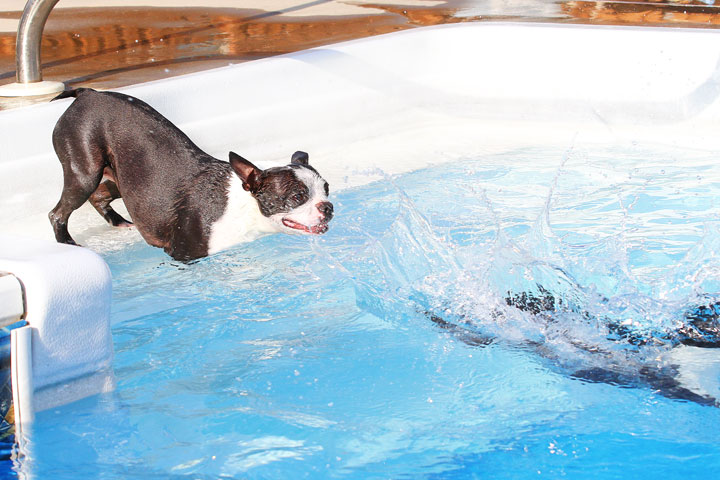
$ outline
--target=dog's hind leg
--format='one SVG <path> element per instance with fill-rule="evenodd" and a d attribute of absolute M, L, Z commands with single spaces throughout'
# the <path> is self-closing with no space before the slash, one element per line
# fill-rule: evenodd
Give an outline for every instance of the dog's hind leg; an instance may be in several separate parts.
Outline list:
<path fill-rule="evenodd" d="M 82 143 L 80 148 L 75 147 L 72 141 L 64 142 L 54 137 L 53 141 L 63 169 L 63 189 L 60 199 L 55 207 L 49 212 L 48 216 L 57 242 L 66 244 L 77 245 L 68 231 L 68 219 L 72 213 L 86 202 L 98 187 L 102 179 L 104 166 L 102 158 L 93 154 L 94 147 Z"/>
<path fill-rule="evenodd" d="M 109 204 L 116 199 L 121 198 L 121 194 L 117 186 L 113 172 L 109 167 L 105 167 L 101 181 L 99 185 L 89 198 L 91 204 L 110 225 L 117 227 L 131 227 L 132 223 L 124 218 L 113 209 Z"/>
<path fill-rule="evenodd" d="M 64 186 L 61 197 L 56 206 L 49 212 L 48 216 L 54 231 L 54 234 L 57 242 L 73 245 L 78 245 L 71 236 L 68 231 L 68 220 L 72 212 L 78 208 L 89 199 L 90 196 L 97 187 L 100 179 L 100 174 L 94 184 L 90 187 L 90 182 L 86 181 L 85 182 L 79 181 L 75 178 L 68 179 L 66 175 Z"/>

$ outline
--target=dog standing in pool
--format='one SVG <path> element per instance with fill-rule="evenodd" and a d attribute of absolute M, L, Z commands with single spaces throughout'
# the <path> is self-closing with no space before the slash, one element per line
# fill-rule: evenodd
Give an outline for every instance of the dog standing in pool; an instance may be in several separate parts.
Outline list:
<path fill-rule="evenodd" d="M 307 153 L 295 152 L 289 165 L 262 170 L 233 152 L 229 154 L 229 162 L 218 160 L 199 149 L 181 130 L 143 101 L 124 94 L 81 88 L 61 93 L 56 99 L 71 97 L 76 98 L 56 124 L 52 137 L 54 148 L 62 165 L 64 184 L 60 200 L 49 214 L 56 240 L 61 243 L 76 244 L 68 231 L 68 220 L 72 212 L 88 201 L 113 226 L 135 226 L 148 244 L 162 248 L 174 259 L 188 261 L 212 254 L 236 244 L 252 240 L 264 234 L 278 232 L 308 234 L 324 234 L 333 215 L 333 205 L 328 201 L 329 185 L 309 163 Z M 132 219 L 132 224 L 112 209 L 110 203 L 121 196 Z"/>

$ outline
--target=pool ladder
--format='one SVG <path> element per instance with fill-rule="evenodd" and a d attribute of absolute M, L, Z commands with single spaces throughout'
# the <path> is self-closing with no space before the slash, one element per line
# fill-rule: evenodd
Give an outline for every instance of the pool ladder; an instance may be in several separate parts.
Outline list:
<path fill-rule="evenodd" d="M 41 72 L 40 55 L 42 33 L 47 19 L 51 11 L 59 0 L 28 0 L 26 4 L 18 26 L 16 48 L 16 83 L 0 86 L 0 96 L 13 97 L 43 95 L 57 93 L 65 89 L 63 82 L 43 81 Z"/>

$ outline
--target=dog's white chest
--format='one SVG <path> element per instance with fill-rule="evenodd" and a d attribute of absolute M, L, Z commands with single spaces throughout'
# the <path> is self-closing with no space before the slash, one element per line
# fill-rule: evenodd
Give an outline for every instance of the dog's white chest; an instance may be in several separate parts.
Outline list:
<path fill-rule="evenodd" d="M 222 216 L 212 225 L 208 245 L 208 255 L 213 254 L 237 244 L 251 241 L 267 234 L 277 232 L 278 228 L 267 218 L 263 216 L 259 209 L 256 201 L 251 194 L 243 189 L 242 182 L 236 175 L 232 174 L 228 191 L 227 206 Z"/>

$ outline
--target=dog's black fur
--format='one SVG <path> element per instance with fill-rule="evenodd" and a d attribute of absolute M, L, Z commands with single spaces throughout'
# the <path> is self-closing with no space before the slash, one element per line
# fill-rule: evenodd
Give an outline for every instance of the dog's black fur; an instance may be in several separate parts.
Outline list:
<path fill-rule="evenodd" d="M 221 161 L 205 153 L 171 122 L 143 101 L 124 94 L 82 88 L 61 93 L 56 99 L 72 97 L 76 98 L 56 124 L 53 134 L 53 145 L 63 167 L 64 186 L 60 200 L 49 214 L 56 240 L 63 243 L 76 244 L 68 231 L 68 220 L 71 213 L 87 201 L 113 226 L 132 226 L 109 205 L 113 200 L 122 197 L 135 226 L 148 244 L 162 248 L 175 259 L 187 261 L 208 255 L 213 227 L 227 209 L 231 175 L 240 177 L 244 189 L 254 196 L 261 214 L 267 216 L 289 211 L 297 207 L 290 199 L 297 198 L 300 192 L 308 202 L 308 187 L 300 182 L 292 169 L 308 168 L 319 178 L 316 171 L 309 166 L 307 154 L 296 152 L 289 167 L 261 170 L 235 153 L 230 152 L 230 162 Z M 320 223 L 305 231 L 309 233 L 324 233 L 332 213 L 332 204 L 328 201 L 326 192 L 325 201 L 318 203 Z"/>
<path fill-rule="evenodd" d="M 678 345 L 708 348 L 720 348 L 720 302 L 711 301 L 706 304 L 689 309 L 685 314 L 685 320 L 678 329 L 658 333 L 655 337 L 643 336 L 624 325 L 607 319 L 601 320 L 607 326 L 608 340 L 612 342 L 624 342 L 638 348 L 648 345 L 664 344 L 671 348 Z M 685 387 L 678 379 L 677 367 L 672 365 L 660 368 L 643 364 L 636 369 L 590 366 L 568 372 L 571 377 L 584 381 L 595 383 L 605 383 L 626 387 L 649 386 L 668 398 L 690 401 L 701 405 L 720 406 L 720 399 L 714 398 L 699 394 Z M 552 322 L 554 313 L 569 309 L 576 311 L 539 285 L 537 293 L 508 293 L 504 300 L 507 305 L 536 316 L 543 322 Z M 470 327 L 462 324 L 468 320 L 461 318 L 459 323 L 449 321 L 431 312 L 425 312 L 429 319 L 436 325 L 468 345 L 476 347 L 484 347 L 497 342 L 498 338 L 481 333 Z M 574 341 L 573 346 L 592 354 L 611 355 L 598 346 L 580 344 Z M 534 350 L 545 356 L 551 356 L 540 342 L 527 340 L 523 346 Z M 592 320 L 587 313 L 577 312 L 588 321 Z"/>

